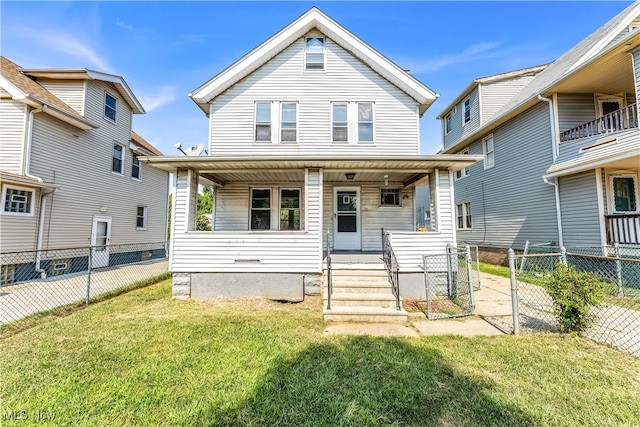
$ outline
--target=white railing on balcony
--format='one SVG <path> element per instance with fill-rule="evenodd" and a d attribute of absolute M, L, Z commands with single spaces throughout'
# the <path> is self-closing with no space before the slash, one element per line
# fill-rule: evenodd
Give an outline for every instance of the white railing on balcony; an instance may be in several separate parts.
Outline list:
<path fill-rule="evenodd" d="M 605 115 L 599 118 L 560 133 L 560 141 L 564 142 L 594 136 L 638 127 L 637 104 L 632 104 L 628 106 Z"/>

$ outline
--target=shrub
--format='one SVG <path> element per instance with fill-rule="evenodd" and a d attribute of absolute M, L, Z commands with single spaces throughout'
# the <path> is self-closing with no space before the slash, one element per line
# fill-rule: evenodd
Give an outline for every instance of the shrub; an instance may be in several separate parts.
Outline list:
<path fill-rule="evenodd" d="M 585 330 L 595 321 L 595 317 L 589 308 L 601 305 L 605 295 L 605 283 L 601 281 L 599 277 L 589 272 L 579 272 L 572 266 L 558 264 L 548 282 L 547 290 L 555 304 L 555 315 L 559 323 L 559 329 L 563 332 L 580 332 Z"/>

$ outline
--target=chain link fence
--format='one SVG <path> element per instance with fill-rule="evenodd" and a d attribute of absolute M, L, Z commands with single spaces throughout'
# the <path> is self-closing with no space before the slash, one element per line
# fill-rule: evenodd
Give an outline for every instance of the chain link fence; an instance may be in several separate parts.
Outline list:
<path fill-rule="evenodd" d="M 475 306 L 474 299 L 474 285 L 479 282 L 479 273 L 475 279 L 470 247 L 460 248 L 448 247 L 445 254 L 423 255 L 423 267 L 425 282 L 426 304 L 424 310 L 428 319 L 440 319 L 473 315 Z"/>
<path fill-rule="evenodd" d="M 0 324 L 5 324 L 23 319 L 39 313 L 46 313 L 75 304 L 87 304 L 111 292 L 121 291 L 168 276 L 167 242 L 129 244 L 4 253 L 0 253 Z"/>
<path fill-rule="evenodd" d="M 547 290 L 550 278 L 558 264 L 573 266 L 578 272 L 589 272 L 596 276 L 603 284 L 606 294 L 603 304 L 598 307 L 592 307 L 589 314 L 594 316 L 595 322 L 585 331 L 584 335 L 600 342 L 627 352 L 636 357 L 640 357 L 640 245 L 616 245 L 610 246 L 573 247 L 562 248 L 549 246 L 540 246 L 525 253 L 510 256 L 511 281 L 512 296 L 517 303 L 514 307 L 513 333 L 525 332 L 552 331 L 558 330 L 558 322 L 555 315 L 556 307 Z"/>

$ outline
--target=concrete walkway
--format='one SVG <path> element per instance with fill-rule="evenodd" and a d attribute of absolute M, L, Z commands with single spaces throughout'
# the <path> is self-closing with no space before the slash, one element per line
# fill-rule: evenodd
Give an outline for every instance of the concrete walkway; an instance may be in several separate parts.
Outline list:
<path fill-rule="evenodd" d="M 412 337 L 442 335 L 480 336 L 501 335 L 511 332 L 512 316 L 510 289 L 509 279 L 480 272 L 481 278 L 481 289 L 474 292 L 476 309 L 474 316 L 440 320 L 427 320 L 423 313 L 410 313 L 408 324 L 402 325 L 396 324 L 366 323 L 330 323 L 325 329 L 325 334 L 342 334 L 380 336 L 397 336 Z"/>

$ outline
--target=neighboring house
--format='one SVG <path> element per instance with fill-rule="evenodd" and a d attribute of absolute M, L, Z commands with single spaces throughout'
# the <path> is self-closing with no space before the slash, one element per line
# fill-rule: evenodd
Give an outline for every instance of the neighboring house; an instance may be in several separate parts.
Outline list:
<path fill-rule="evenodd" d="M 640 5 L 636 2 L 549 65 L 476 80 L 441 113 L 444 153 L 484 154 L 484 161 L 456 173 L 455 196 L 458 241 L 488 247 L 506 248 L 513 247 L 522 248 L 526 242 L 597 246 L 618 243 L 640 243 L 640 211 L 638 195 L 640 160 L 640 135 L 637 104 L 640 69 Z"/>
<path fill-rule="evenodd" d="M 158 156 L 163 154 L 131 130 L 132 114 L 142 114 L 144 110 L 122 77 L 81 69 L 23 69 L 2 56 L 0 83 L 0 170 L 1 188 L 0 221 L 0 249 L 1 253 L 149 242 L 160 242 L 166 239 L 167 203 L 169 179 L 167 172 L 142 164 L 138 156 Z M 37 262 L 17 266 L 2 260 L 2 284 L 55 273 L 49 268 L 56 260 L 41 261 L 40 255 Z M 87 264 L 73 261 L 58 264 L 55 274 L 73 271 L 72 265 Z M 94 267 L 112 264 L 107 251 L 94 260 Z M 159 252 L 145 252 L 138 257 L 159 256 Z"/>
<path fill-rule="evenodd" d="M 455 241 L 452 206 L 452 183 L 455 170 L 471 165 L 481 157 L 419 154 L 419 118 L 438 97 L 431 90 L 314 7 L 189 95 L 209 117 L 209 156 L 156 157 L 144 160 L 175 174 L 176 182 L 172 220 L 170 263 L 175 297 L 199 297 L 249 295 L 285 299 L 302 299 L 306 288 L 317 287 L 323 270 L 324 249 L 328 243 L 334 251 L 382 251 L 382 228 L 388 233 L 402 272 L 415 277 L 400 280 L 402 293 L 412 286 L 424 290 L 424 280 L 419 267 L 424 253 L 444 253 L 446 245 Z M 213 184 L 215 197 L 212 233 L 195 230 L 197 184 Z M 431 184 L 432 227 L 429 232 L 415 232 L 415 185 Z"/>

